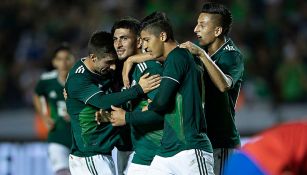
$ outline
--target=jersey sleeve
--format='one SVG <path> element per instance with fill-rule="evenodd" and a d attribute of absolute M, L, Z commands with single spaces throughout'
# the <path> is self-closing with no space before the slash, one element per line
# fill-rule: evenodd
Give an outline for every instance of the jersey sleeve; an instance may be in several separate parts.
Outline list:
<path fill-rule="evenodd" d="M 223 54 L 223 59 L 221 59 L 218 63 L 218 65 L 223 72 L 225 74 L 231 77 L 232 81 L 232 88 L 236 83 L 242 76 L 244 69 L 244 65 L 243 58 L 241 54 L 237 52 L 227 52 Z"/>
<path fill-rule="evenodd" d="M 141 112 L 143 111 L 126 112 L 125 117 L 126 123 L 136 125 L 144 125 L 148 124 L 152 125 L 153 124 L 157 124 L 161 123 L 161 125 L 164 121 L 164 116 L 156 112 L 148 110 L 148 111 Z"/>
<path fill-rule="evenodd" d="M 45 92 L 46 94 L 45 89 L 46 89 L 45 86 L 45 82 L 44 84 L 45 81 L 41 79 L 40 79 L 36 85 L 35 88 L 34 92 L 35 90 L 35 94 L 39 95 L 37 96 L 42 96 L 46 95 Z"/>
<path fill-rule="evenodd" d="M 189 68 L 189 61 L 187 57 L 187 53 L 182 49 L 178 50 L 178 51 L 174 53 L 171 52 L 168 57 L 165 63 L 163 73 L 162 79 L 169 79 L 179 84 L 183 81 L 182 78 L 186 77 L 184 76 Z"/>
<path fill-rule="evenodd" d="M 136 98 L 143 94 L 143 92 L 142 88 L 138 85 L 135 86 L 125 91 L 116 93 L 106 94 L 97 86 L 93 83 L 86 79 L 83 79 L 75 77 L 70 79 L 70 82 L 75 82 L 73 83 L 67 83 L 68 96 L 71 97 L 76 98 L 86 104 L 89 104 L 98 108 L 105 109 L 103 110 L 110 109 L 111 105 L 115 105 L 116 106 L 120 105 L 128 101 Z"/>
<path fill-rule="evenodd" d="M 147 73 L 149 73 L 151 75 L 155 75 L 157 74 L 162 75 L 163 69 L 160 63 L 159 63 L 155 61 L 146 61 L 148 62 L 139 63 L 136 68 L 135 70 L 139 76 L 137 81 L 139 81 L 140 77 Z M 157 88 L 147 93 L 147 97 L 152 100 L 153 100 L 158 90 L 158 88 Z M 141 69 L 144 68 L 146 69 Z"/>

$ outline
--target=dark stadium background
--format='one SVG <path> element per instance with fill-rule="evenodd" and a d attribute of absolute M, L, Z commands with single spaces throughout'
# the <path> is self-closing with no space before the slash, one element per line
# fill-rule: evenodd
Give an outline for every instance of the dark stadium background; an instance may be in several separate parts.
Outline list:
<path fill-rule="evenodd" d="M 0 174 L 28 174 L 40 174 L 44 169 L 46 160 L 43 145 L 41 141 L 32 104 L 32 95 L 34 86 L 40 74 L 44 71 L 51 69 L 50 60 L 52 51 L 62 40 L 70 43 L 77 58 L 86 56 L 87 52 L 86 46 L 90 34 L 98 28 L 109 31 L 114 21 L 126 16 L 130 16 L 140 19 L 154 10 L 165 11 L 169 17 L 175 30 L 175 36 L 179 43 L 189 40 L 196 40 L 193 31 L 202 4 L 207 1 L 195 0 L 94 0 L 89 1 L 79 0 L 0 0 L 0 125 Z M 231 0 L 229 1 L 218 1 L 229 7 L 233 15 L 233 25 L 230 36 L 237 44 L 245 56 L 245 76 L 238 103 L 236 122 L 242 137 L 248 137 L 266 128 L 279 123 L 291 120 L 307 119 L 307 0 Z M 28 155 L 32 167 L 25 168 L 24 161 L 29 159 L 23 157 Z M 35 163 L 44 164 L 38 170 Z M 13 161 L 14 155 L 23 160 Z M 16 170 L 12 169 L 13 165 L 20 168 Z"/>

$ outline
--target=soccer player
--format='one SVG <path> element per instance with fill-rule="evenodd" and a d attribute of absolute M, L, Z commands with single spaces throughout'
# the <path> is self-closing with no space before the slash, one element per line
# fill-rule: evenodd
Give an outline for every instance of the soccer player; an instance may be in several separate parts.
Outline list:
<path fill-rule="evenodd" d="M 111 122 L 115 126 L 119 126 L 127 124 L 140 125 L 150 125 L 160 122 L 164 120 L 164 126 L 162 139 L 160 148 L 153 160 L 147 173 L 155 175 L 174 174 L 213 174 L 213 161 L 212 148 L 210 142 L 205 133 L 205 119 L 203 114 L 201 94 L 201 73 L 196 64 L 193 57 L 188 50 L 177 47 L 171 26 L 164 13 L 159 12 L 155 12 L 143 19 L 141 26 L 141 37 L 143 41 L 143 46 L 146 51 L 150 53 L 156 58 L 163 63 L 163 75 L 160 87 L 153 101 L 149 106 L 147 111 L 143 112 L 133 111 L 135 112 L 127 112 L 120 108 L 112 106 Z"/>
<path fill-rule="evenodd" d="M 113 26 L 111 32 L 113 36 L 114 46 L 117 53 L 119 66 L 118 72 L 121 73 L 116 75 L 121 79 L 121 74 L 123 62 L 129 57 L 150 57 L 150 54 L 142 54 L 142 48 L 140 36 L 140 23 L 138 20 L 131 18 L 125 18 L 116 22 Z M 133 142 L 135 153 L 133 157 L 132 162 L 128 169 L 128 174 L 135 175 L 139 174 L 142 175 L 146 172 L 155 154 L 155 152 L 158 148 L 153 140 L 157 140 L 156 143 L 160 141 L 162 137 L 162 131 L 163 125 L 160 124 L 160 126 L 151 126 L 152 132 L 148 132 L 148 128 L 144 128 L 141 126 L 131 126 L 132 132 Z M 132 72 L 132 82 L 131 86 L 134 86 L 139 81 L 140 77 L 147 73 L 153 75 L 162 73 L 162 65 L 157 61 L 146 61 L 138 64 L 133 67 Z M 138 99 L 132 101 L 132 110 L 140 110 L 148 104 L 148 99 L 152 100 L 157 90 L 153 90 L 146 95 Z M 125 160 L 125 154 L 120 151 L 117 154 L 117 160 Z M 123 166 L 118 165 L 119 173 L 122 173 Z M 152 129 L 157 128 L 158 132 Z M 157 137 L 160 139 L 153 139 Z"/>
<path fill-rule="evenodd" d="M 307 121 L 300 121 L 298 122 L 291 122 L 278 125 L 263 132 L 257 135 L 250 140 L 247 144 L 245 144 L 241 150 L 236 152 L 230 157 L 225 169 L 225 175 L 247 175 L 302 175 L 307 174 Z"/>
<path fill-rule="evenodd" d="M 95 120 L 95 114 L 99 109 L 108 110 L 112 104 L 120 105 L 130 100 L 137 98 L 159 86 L 158 76 L 152 76 L 148 77 L 148 73 L 141 77 L 139 84 L 125 91 L 117 93 L 112 93 L 111 88 L 112 81 L 111 73 L 115 68 L 115 62 L 117 58 L 115 50 L 113 46 L 113 36 L 109 33 L 100 31 L 93 34 L 90 39 L 88 45 L 89 51 L 89 55 L 76 63 L 70 71 L 65 86 L 67 97 L 66 101 L 68 112 L 71 117 L 73 139 L 71 153 L 69 157 L 69 166 L 72 174 L 96 174 L 111 175 L 115 174 L 115 170 L 114 163 L 111 157 L 111 151 L 117 143 L 122 141 L 120 134 L 121 128 L 115 128 L 109 123 L 102 123 L 98 125 Z"/>
<path fill-rule="evenodd" d="M 70 118 L 67 113 L 66 106 L 62 92 L 64 87 L 65 81 L 69 70 L 72 66 L 74 62 L 74 57 L 71 52 L 69 47 L 66 45 L 62 45 L 54 51 L 52 62 L 55 70 L 42 74 L 41 78 L 36 86 L 33 101 L 36 110 L 42 118 L 49 131 L 48 134 L 48 154 L 51 165 L 53 172 L 57 175 L 65 175 L 70 174 L 69 169 L 68 159 L 71 145 L 71 129 Z"/>
<path fill-rule="evenodd" d="M 231 39 L 227 37 L 232 21 L 232 17 L 230 11 L 220 4 L 214 3 L 205 3 L 198 18 L 197 24 L 194 30 L 197 36 L 200 45 L 203 49 L 200 48 L 191 42 L 181 43 L 181 47 L 189 49 L 191 53 L 195 54 L 200 58 L 204 65 L 205 69 L 204 78 L 203 78 L 205 86 L 205 115 L 207 123 L 207 133 L 214 150 L 215 174 L 218 175 L 223 174 L 224 163 L 235 148 L 240 146 L 240 137 L 235 125 L 235 107 L 243 77 L 244 65 L 242 55 Z"/>

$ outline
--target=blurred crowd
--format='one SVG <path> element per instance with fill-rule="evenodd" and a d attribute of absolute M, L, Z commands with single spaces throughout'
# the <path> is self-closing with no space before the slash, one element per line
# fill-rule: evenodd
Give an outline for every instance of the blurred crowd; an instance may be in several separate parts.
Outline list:
<path fill-rule="evenodd" d="M 163 11 L 167 13 L 175 30 L 175 35 L 179 43 L 189 40 L 196 40 L 193 31 L 202 4 L 207 1 L 195 0 L 94 0 L 89 1 L 77 0 L 1 0 L 0 5 L 0 98 L 0 109 L 10 109 L 32 107 L 32 97 L 34 86 L 42 72 L 52 69 L 50 61 L 53 49 L 64 41 L 69 42 L 77 59 L 87 55 L 87 43 L 91 33 L 98 29 L 110 31 L 114 21 L 126 16 L 131 16 L 139 19 L 156 10 Z M 287 103 L 296 103 L 307 102 L 307 0 L 230 0 L 221 2 L 228 6 L 233 14 L 233 25 L 230 36 L 242 51 L 245 58 L 245 76 L 241 94 L 246 103 L 266 101 L 275 105 Z"/>

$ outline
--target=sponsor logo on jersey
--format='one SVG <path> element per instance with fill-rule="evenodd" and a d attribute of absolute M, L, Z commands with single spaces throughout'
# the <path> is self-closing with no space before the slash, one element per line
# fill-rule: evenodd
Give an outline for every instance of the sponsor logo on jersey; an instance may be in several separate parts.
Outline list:
<path fill-rule="evenodd" d="M 80 66 L 76 69 L 75 73 L 84 73 L 85 69 L 82 64 L 81 66 Z"/>

